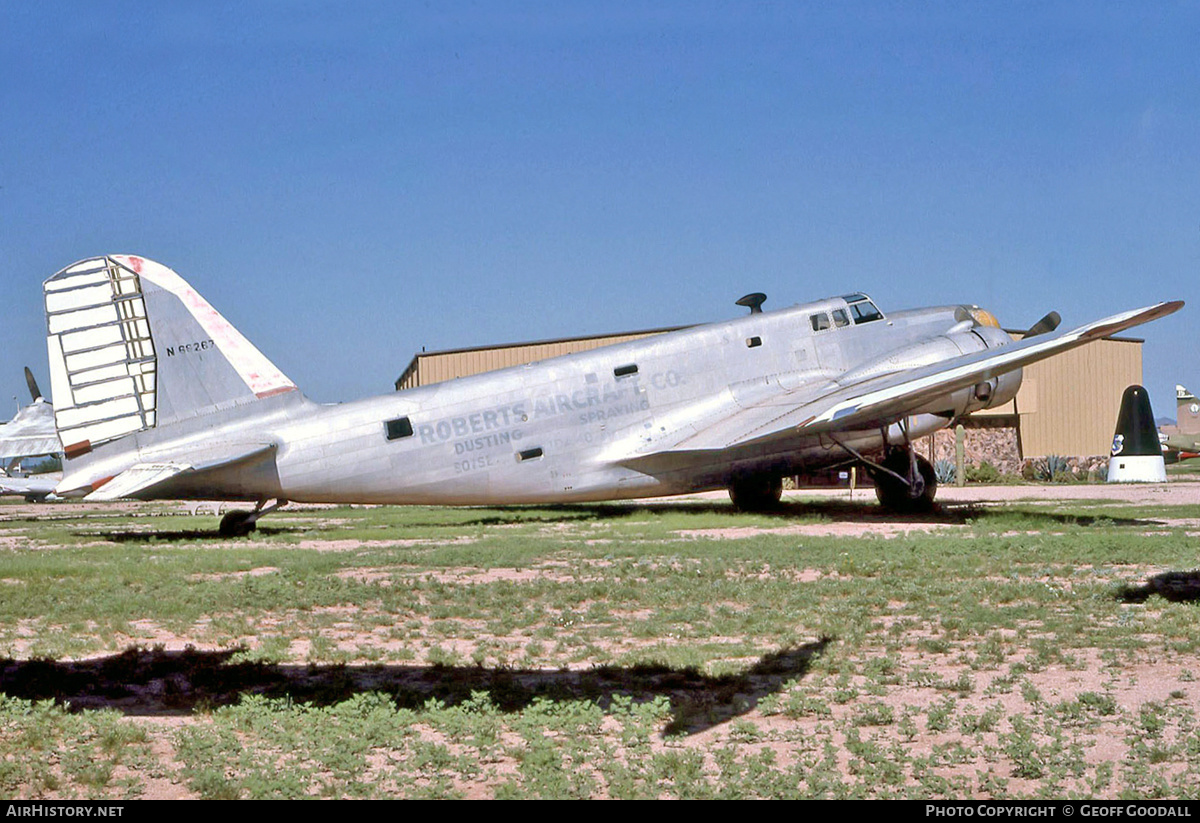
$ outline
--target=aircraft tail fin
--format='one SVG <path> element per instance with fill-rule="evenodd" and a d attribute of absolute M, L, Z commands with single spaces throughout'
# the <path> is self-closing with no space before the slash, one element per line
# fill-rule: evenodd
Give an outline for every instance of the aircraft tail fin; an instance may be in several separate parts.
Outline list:
<path fill-rule="evenodd" d="M 1176 385 L 1177 405 L 1177 431 L 1182 434 L 1195 434 L 1200 433 L 1200 402 L 1194 394 L 1182 385 Z"/>
<path fill-rule="evenodd" d="M 56 424 L 68 460 L 88 453 L 96 446 L 139 432 L 297 389 L 295 385 L 173 270 L 139 256 L 112 255 L 79 261 L 50 277 L 43 283 L 48 333 L 47 341 Z"/>
<path fill-rule="evenodd" d="M 1148 394 L 1145 388 L 1139 385 L 1130 385 L 1123 393 L 1113 440 L 1106 482 L 1165 482 L 1167 478 L 1165 471 L 1165 462 Z"/>

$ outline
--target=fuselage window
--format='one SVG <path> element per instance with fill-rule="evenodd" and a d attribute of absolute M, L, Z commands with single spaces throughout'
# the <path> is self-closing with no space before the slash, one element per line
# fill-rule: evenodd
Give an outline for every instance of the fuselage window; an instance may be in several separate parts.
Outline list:
<path fill-rule="evenodd" d="M 830 328 L 830 323 L 829 316 L 824 313 L 818 313 L 810 316 L 811 327 L 814 332 L 824 331 Z"/>
<path fill-rule="evenodd" d="M 834 325 L 839 328 L 847 326 L 851 323 L 845 309 L 834 309 L 832 314 Z"/>
<path fill-rule="evenodd" d="M 412 425 L 408 417 L 403 417 L 391 420 L 385 422 L 385 434 L 388 441 L 404 438 L 412 436 L 414 432 Z"/>
<path fill-rule="evenodd" d="M 638 366 L 635 364 L 629 364 L 627 365 L 621 366 L 614 369 L 614 376 L 618 378 L 636 374 L 638 373 Z"/>
<path fill-rule="evenodd" d="M 758 347 L 762 345 L 762 338 L 758 336 L 754 336 L 746 339 L 746 345 L 751 348 Z"/>
<path fill-rule="evenodd" d="M 535 448 L 524 450 L 517 453 L 517 458 L 519 462 L 535 459 L 543 456 L 543 450 L 540 446 Z"/>

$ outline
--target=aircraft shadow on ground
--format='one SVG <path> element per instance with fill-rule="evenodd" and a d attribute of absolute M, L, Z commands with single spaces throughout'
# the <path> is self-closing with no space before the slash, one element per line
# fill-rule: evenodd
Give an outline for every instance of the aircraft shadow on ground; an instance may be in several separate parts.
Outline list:
<path fill-rule="evenodd" d="M 899 515 L 888 511 L 873 503 L 849 501 L 784 502 L 771 509 L 752 513 L 737 512 L 728 501 L 681 501 L 667 499 L 661 502 L 576 504 L 557 504 L 532 507 L 490 507 L 486 515 L 456 521 L 455 525 L 471 526 L 514 525 L 551 521 L 621 520 L 644 515 L 678 514 L 699 516 L 710 515 L 778 520 L 782 524 L 800 519 L 844 520 L 858 522 L 892 522 L 898 519 L 913 522 L 964 524 L 982 510 L 961 507 L 949 508 L 936 507 L 928 513 Z M 411 525 L 431 526 L 448 525 L 443 522 L 415 522 Z"/>
<path fill-rule="evenodd" d="M 1148 577 L 1146 584 L 1141 586 L 1126 585 L 1117 593 L 1117 598 L 1128 603 L 1143 603 L 1152 595 L 1156 594 L 1171 602 L 1200 602 L 1200 569 L 1190 571 L 1171 571 Z"/>
<path fill-rule="evenodd" d="M 389 694 L 399 707 L 419 708 L 432 698 L 452 706 L 484 691 L 501 711 L 518 712 L 536 699 L 593 701 L 605 706 L 618 694 L 641 702 L 664 696 L 670 699 L 672 718 L 664 732 L 691 735 L 740 716 L 788 683 L 803 677 L 831 640 L 822 640 L 769 654 L 737 675 L 709 676 L 692 669 L 662 665 L 604 666 L 584 671 L 413 665 L 307 665 L 233 661 L 238 650 L 203 651 L 192 649 L 177 651 L 132 647 L 116 655 L 83 661 L 0 659 L 0 692 L 25 700 L 52 700 L 73 710 L 113 709 L 130 716 L 175 715 L 237 703 L 243 695 L 255 694 L 319 706 L 341 702 L 359 693 L 378 692 Z"/>
<path fill-rule="evenodd" d="M 476 526 L 521 524 L 545 520 L 545 516 L 533 516 L 532 511 L 554 513 L 559 520 L 613 520 L 648 514 L 662 514 L 668 511 L 675 514 L 739 516 L 777 520 L 782 525 L 792 521 L 818 519 L 826 521 L 866 524 L 903 522 L 945 525 L 968 525 L 989 514 L 998 513 L 1023 516 L 1055 527 L 1069 525 L 1087 526 L 1096 523 L 1117 526 L 1151 528 L 1162 525 L 1154 519 L 1064 514 L 1008 504 L 998 506 L 975 502 L 965 503 L 937 504 L 928 512 L 899 514 L 883 508 L 872 500 L 823 500 L 801 502 L 787 501 L 770 510 L 740 515 L 728 503 L 720 501 L 679 501 L 624 504 L 568 504 L 540 506 L 535 509 L 520 507 L 490 509 L 487 515 L 463 520 L 455 524 Z M 446 525 L 436 523 L 420 525 Z"/>
<path fill-rule="evenodd" d="M 785 501 L 771 510 L 741 515 L 726 501 L 664 499 L 628 503 L 557 504 L 470 508 L 463 509 L 463 519 L 425 518 L 416 515 L 405 522 L 411 528 L 526 525 L 544 522 L 602 521 L 668 513 L 699 516 L 714 515 L 767 519 L 785 524 L 792 521 L 817 519 L 825 521 L 863 524 L 904 522 L 940 525 L 968 525 L 994 513 L 1026 516 L 1034 527 L 1040 520 L 1048 527 L 1102 523 L 1106 525 L 1151 528 L 1163 525 L 1153 519 L 1065 514 L 1007 503 L 1000 506 L 977 502 L 937 504 L 928 512 L 899 514 L 886 510 L 874 502 L 873 495 L 864 495 L 861 500 L 827 498 L 807 501 Z M 77 537 L 90 537 L 120 543 L 145 543 L 157 541 L 224 541 L 240 539 L 219 535 L 215 519 L 212 529 L 158 530 L 140 528 L 108 531 L 93 525 L 71 532 Z M 249 538 L 319 533 L 320 529 L 304 523 L 274 525 L 265 519 Z M 45 518 L 26 517 L 5 519 L 5 522 L 39 524 Z M 76 519 L 56 517 L 51 520 Z"/>
<path fill-rule="evenodd" d="M 680 501 L 626 504 L 557 504 L 532 506 L 486 507 L 472 517 L 470 508 L 463 510 L 464 517 L 450 522 L 443 519 L 414 517 L 404 522 L 407 528 L 444 528 L 531 525 L 550 522 L 576 522 L 618 520 L 650 514 L 659 515 L 666 513 L 700 516 L 713 514 L 749 518 L 766 518 L 784 525 L 793 521 L 818 519 L 833 522 L 851 522 L 863 524 L 897 522 L 966 525 L 987 510 L 973 505 L 946 507 L 938 506 L 926 513 L 896 514 L 883 509 L 874 503 L 820 500 L 814 503 L 786 502 L 771 510 L 749 514 L 736 512 L 729 503 Z M 158 530 L 145 528 L 113 530 L 92 526 L 72 531 L 74 537 L 99 539 L 119 543 L 145 543 L 167 541 L 225 541 L 242 539 L 219 535 L 215 520 L 212 529 Z M 267 525 L 268 521 L 261 521 L 248 538 L 303 534 L 318 537 L 321 529 L 308 525 Z M 1036 513 L 1040 516 L 1058 522 L 1052 515 Z M 1140 521 L 1128 521 L 1127 525 L 1137 525 Z M 1141 521 L 1141 525 L 1154 525 L 1149 521 Z"/>
<path fill-rule="evenodd" d="M 94 538 L 117 543 L 145 543 L 171 541 L 219 541 L 226 542 L 243 538 L 221 535 L 215 523 L 212 529 L 169 530 L 109 531 L 90 529 L 72 532 L 73 536 Z M 269 537 L 274 535 L 305 534 L 311 533 L 313 529 L 283 527 L 259 526 L 249 535 L 250 540 L 256 536 Z"/>
<path fill-rule="evenodd" d="M 774 510 L 745 516 L 767 518 L 783 525 L 803 519 L 811 521 L 814 517 L 826 522 L 843 522 L 863 525 L 895 523 L 965 526 L 972 524 L 989 512 L 988 507 L 977 504 L 938 506 L 926 513 L 896 514 L 871 504 L 823 501 L 813 505 L 787 503 Z M 406 524 L 409 528 L 464 527 L 528 525 L 537 523 L 606 520 L 630 517 L 649 512 L 661 513 L 664 509 L 641 505 L 619 507 L 564 505 L 537 508 L 538 513 L 553 512 L 556 517 L 533 516 L 528 508 L 489 509 L 489 514 L 453 522 L 412 520 Z M 213 529 L 112 531 L 92 528 L 72 532 L 74 536 L 93 538 L 119 543 L 146 543 L 168 541 L 224 541 L 263 538 L 279 535 L 305 535 L 319 537 L 320 530 L 312 527 L 259 525 L 246 539 L 221 535 L 215 524 Z M 1122 518 L 1107 516 L 1084 516 L 1010 507 L 1003 509 L 1006 513 L 1023 515 L 1029 518 L 1031 527 L 1036 527 L 1039 521 L 1047 527 L 1087 526 L 1097 522 L 1113 526 L 1153 528 L 1163 525 L 1152 519 Z M 674 506 L 672 511 L 688 514 L 734 514 L 729 505 L 701 503 Z"/>

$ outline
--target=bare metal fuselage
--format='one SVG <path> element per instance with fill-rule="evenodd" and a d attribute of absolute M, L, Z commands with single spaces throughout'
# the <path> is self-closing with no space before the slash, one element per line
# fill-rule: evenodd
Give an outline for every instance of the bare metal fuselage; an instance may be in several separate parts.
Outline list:
<path fill-rule="evenodd" d="M 837 389 L 845 376 L 893 372 L 964 352 L 948 332 L 962 326 L 962 306 L 917 310 L 862 324 L 814 331 L 810 320 L 815 310 L 846 305 L 836 299 L 745 317 L 336 406 L 312 403 L 295 390 L 254 402 L 252 408 L 218 411 L 173 424 L 168 432 L 151 429 L 132 435 L 136 450 L 126 441 L 109 458 L 103 445 L 89 457 L 89 476 L 115 476 L 133 462 L 147 463 L 223 443 L 272 445 L 270 453 L 216 471 L 181 475 L 156 490 L 155 497 L 263 500 L 277 498 L 301 502 L 470 504 L 578 501 L 656 496 L 728 487 L 740 477 L 793 474 L 847 462 L 852 450 L 869 455 L 950 424 L 954 417 L 980 405 L 963 392 L 940 399 L 896 422 L 823 436 L 792 436 L 722 449 L 687 450 L 688 437 L 763 399 L 785 394 L 790 406 Z M 1003 344 L 1008 338 L 997 328 L 989 340 L 974 334 L 977 349 Z M 1019 370 L 1006 382 L 1004 395 L 988 398 L 993 403 L 1009 400 L 1019 384 Z"/>

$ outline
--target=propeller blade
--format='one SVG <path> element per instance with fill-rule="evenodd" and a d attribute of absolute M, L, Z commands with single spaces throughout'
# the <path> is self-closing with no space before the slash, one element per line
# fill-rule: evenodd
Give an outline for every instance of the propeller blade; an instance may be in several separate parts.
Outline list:
<path fill-rule="evenodd" d="M 34 402 L 43 397 L 43 396 L 29 367 L 25 367 L 25 378 L 30 392 Z"/>
<path fill-rule="evenodd" d="M 1025 333 L 1024 337 L 1027 338 L 1053 331 L 1058 327 L 1061 321 L 1060 315 L 1056 311 L 1051 311 L 1042 318 L 1036 323 Z"/>

